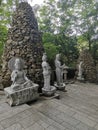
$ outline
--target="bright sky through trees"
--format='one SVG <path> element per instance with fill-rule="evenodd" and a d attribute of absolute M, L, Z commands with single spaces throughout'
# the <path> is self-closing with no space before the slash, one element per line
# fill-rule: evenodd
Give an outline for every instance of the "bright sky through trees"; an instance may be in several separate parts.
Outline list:
<path fill-rule="evenodd" d="M 37 4 L 41 5 L 42 4 L 44 0 L 28 0 L 28 4 L 29 2 L 31 6 L 35 6 L 33 5 Z"/>

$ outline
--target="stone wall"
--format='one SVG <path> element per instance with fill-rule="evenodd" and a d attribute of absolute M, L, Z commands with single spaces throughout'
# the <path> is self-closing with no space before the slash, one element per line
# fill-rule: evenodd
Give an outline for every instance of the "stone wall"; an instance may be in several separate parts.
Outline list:
<path fill-rule="evenodd" d="M 11 82 L 10 81 L 10 75 L 11 73 L 9 69 L 8 68 L 8 62 L 11 58 L 15 56 L 16 57 L 21 57 L 25 62 L 25 70 L 27 70 L 27 74 L 28 78 L 29 78 L 36 83 L 38 83 L 40 84 L 42 80 L 42 72 L 41 63 L 42 55 L 44 50 L 42 44 L 42 35 L 40 31 L 38 29 L 38 24 L 34 14 L 32 10 L 32 8 L 28 3 L 24 2 L 23 2 L 19 4 L 15 11 L 13 16 L 12 21 L 11 27 L 8 32 L 8 36 L 7 41 L 4 48 L 3 58 L 2 75 L 2 82 L 4 86 L 4 87 L 9 86 Z"/>

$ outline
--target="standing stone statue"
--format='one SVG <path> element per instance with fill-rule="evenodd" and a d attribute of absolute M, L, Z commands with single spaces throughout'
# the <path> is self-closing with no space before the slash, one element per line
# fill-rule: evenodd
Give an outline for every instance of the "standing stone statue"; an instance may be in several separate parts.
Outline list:
<path fill-rule="evenodd" d="M 84 80 L 83 75 L 83 68 L 82 67 L 83 61 L 80 61 L 80 62 L 78 66 L 78 75 L 77 79 L 81 81 Z"/>
<path fill-rule="evenodd" d="M 60 54 L 57 54 L 56 57 L 55 61 L 56 73 L 57 83 L 54 85 L 58 88 L 56 89 L 63 90 L 65 89 L 65 84 L 63 82 L 63 76 L 65 64 L 61 65 L 60 58 Z"/>
<path fill-rule="evenodd" d="M 42 89 L 43 94 L 47 96 L 51 96 L 54 95 L 55 91 L 56 93 L 56 88 L 55 87 L 50 85 L 50 80 L 51 70 L 50 72 L 51 69 L 48 63 L 47 62 L 47 57 L 46 53 L 44 53 L 42 59 L 43 62 L 42 63 L 43 72 L 44 82 L 44 87 Z"/>
<path fill-rule="evenodd" d="M 4 90 L 6 94 L 9 99 L 9 104 L 12 105 L 18 105 L 24 103 L 28 101 L 34 100 L 38 98 L 38 85 L 29 80 L 26 75 L 23 69 L 24 67 L 24 61 L 20 58 L 13 58 L 9 61 L 8 65 L 10 70 L 11 68 L 12 72 L 11 77 L 12 84 L 11 86 L 4 89 Z"/>

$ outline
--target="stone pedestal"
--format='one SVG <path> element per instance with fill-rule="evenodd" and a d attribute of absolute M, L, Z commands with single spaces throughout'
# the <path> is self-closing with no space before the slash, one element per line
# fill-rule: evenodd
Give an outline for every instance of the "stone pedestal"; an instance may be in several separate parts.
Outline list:
<path fill-rule="evenodd" d="M 54 84 L 57 89 L 63 91 L 65 91 L 66 86 L 65 83 L 60 84 L 62 85 L 57 85 L 57 83 Z"/>
<path fill-rule="evenodd" d="M 82 81 L 84 81 L 84 78 L 82 77 L 77 77 L 77 80 Z"/>
<path fill-rule="evenodd" d="M 50 96 L 54 96 L 54 95 L 56 92 L 56 88 L 53 86 L 52 85 L 50 90 L 45 89 L 47 88 L 42 88 L 42 92 L 44 95 L 49 97 Z"/>
<path fill-rule="evenodd" d="M 7 102 L 8 102 L 10 106 L 22 104 L 27 102 L 37 100 L 39 96 L 38 91 L 38 86 L 39 85 L 35 84 L 33 86 L 25 88 L 15 91 L 12 91 L 14 90 L 10 87 L 5 88 L 4 90 L 7 97 Z"/>

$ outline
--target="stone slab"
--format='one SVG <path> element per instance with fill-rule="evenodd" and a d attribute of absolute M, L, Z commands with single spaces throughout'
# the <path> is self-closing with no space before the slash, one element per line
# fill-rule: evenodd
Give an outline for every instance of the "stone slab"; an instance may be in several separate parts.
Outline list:
<path fill-rule="evenodd" d="M 24 130 L 24 129 L 21 125 L 16 123 L 17 124 L 14 124 L 11 126 L 5 129 L 6 130 Z"/>
<path fill-rule="evenodd" d="M 79 82 L 79 85 L 75 84 L 72 86 L 67 86 L 68 93 L 65 93 L 61 91 L 59 93 L 61 97 L 60 100 L 58 100 L 54 98 L 47 100 L 41 100 L 41 99 L 29 106 L 25 104 L 13 107 L 11 107 L 6 103 L 0 103 L 0 112 L 1 110 L 0 117 L 0 130 L 98 130 L 98 86 L 85 84 L 81 83 L 82 85 L 81 87 Z M 40 97 L 41 98 L 44 96 Z"/>

